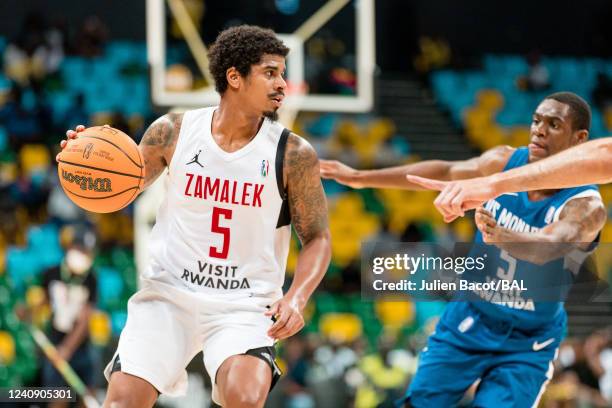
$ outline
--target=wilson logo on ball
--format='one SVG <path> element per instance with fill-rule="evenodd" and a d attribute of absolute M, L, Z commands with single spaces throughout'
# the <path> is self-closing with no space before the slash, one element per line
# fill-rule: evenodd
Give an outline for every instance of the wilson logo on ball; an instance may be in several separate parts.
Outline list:
<path fill-rule="evenodd" d="M 97 192 L 112 192 L 111 180 L 108 178 L 93 178 L 89 176 L 83 176 L 75 175 L 65 170 L 62 170 L 62 175 L 63 179 L 70 183 L 78 184 L 82 190 L 91 190 Z"/>

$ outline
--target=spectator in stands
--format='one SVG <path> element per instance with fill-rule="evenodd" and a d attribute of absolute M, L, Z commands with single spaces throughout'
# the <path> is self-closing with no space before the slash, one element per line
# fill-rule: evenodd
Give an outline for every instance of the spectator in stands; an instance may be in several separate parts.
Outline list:
<path fill-rule="evenodd" d="M 612 105 L 612 81 L 608 75 L 604 72 L 599 72 L 597 76 L 597 82 L 594 89 L 593 88 L 592 98 L 597 107 L 601 110 L 604 111 Z"/>
<path fill-rule="evenodd" d="M 82 124 L 88 127 L 89 121 L 89 116 L 85 108 L 85 97 L 83 93 L 79 91 L 75 96 L 72 104 L 65 114 L 63 119 L 62 130 L 67 128 L 71 129 L 76 127 L 76 125 Z"/>
<path fill-rule="evenodd" d="M 47 212 L 50 222 L 58 226 L 62 226 L 69 223 L 84 222 L 87 216 L 87 213 L 71 201 L 64 191 L 59 182 L 59 177 L 51 177 L 49 191 L 50 189 L 47 205 Z M 55 168 L 49 172 L 57 175 L 57 169 Z"/>
<path fill-rule="evenodd" d="M 89 332 L 89 319 L 95 307 L 97 296 L 97 281 L 92 269 L 96 239 L 95 234 L 89 229 L 81 225 L 64 227 L 60 236 L 67 242 L 67 250 L 63 261 L 60 266 L 47 270 L 43 275 L 43 283 L 51 310 L 51 327 L 49 335 L 50 340 L 55 344 L 61 357 L 65 359 L 88 387 L 92 388 L 94 380 L 93 362 L 90 355 Z M 63 387 L 67 386 L 63 378 L 55 369 L 47 359 L 43 365 L 43 386 L 48 387 Z M 64 406 L 59 404 L 52 407 Z"/>
<path fill-rule="evenodd" d="M 94 15 L 93 15 L 86 18 L 80 28 L 76 43 L 76 51 L 78 55 L 85 57 L 94 57 L 99 56 L 103 53 L 105 45 L 108 39 L 108 29 L 101 19 Z"/>
<path fill-rule="evenodd" d="M 67 23 L 62 19 L 58 19 L 45 31 L 44 38 L 45 38 L 46 54 L 45 67 L 48 74 L 54 73 L 58 71 L 66 53 L 68 40 L 67 27 Z"/>
<path fill-rule="evenodd" d="M 560 347 L 559 358 L 556 364 L 557 371 L 551 384 L 544 395 L 543 402 L 543 407 L 578 406 L 601 407 L 608 406 L 600 392 L 600 381 L 598 377 L 602 372 L 600 358 L 601 346 L 606 343 L 603 333 L 595 333 L 585 340 L 571 339 L 566 340 Z"/>
<path fill-rule="evenodd" d="M 9 144 L 12 151 L 17 152 L 25 143 L 39 143 L 43 142 L 42 127 L 40 120 L 38 105 L 35 95 L 30 89 L 25 90 L 15 84 L 10 90 L 7 102 L 0 110 L 0 124 L 4 125 L 9 137 Z"/>
<path fill-rule="evenodd" d="M 400 398 L 409 379 L 409 370 L 405 365 L 406 359 L 403 354 L 400 357 L 396 352 L 405 353 L 403 350 L 394 350 L 394 346 L 396 342 L 395 336 L 384 333 L 379 337 L 377 351 L 374 353 L 365 355 L 358 361 L 358 367 L 363 376 L 364 380 L 359 386 L 356 393 L 356 397 L 355 406 L 372 406 L 365 401 L 375 401 L 375 406 L 383 408 L 395 406 L 394 402 Z"/>
<path fill-rule="evenodd" d="M 46 207 L 49 193 L 49 173 L 43 171 L 45 170 L 26 173 L 19 163 L 17 167 L 18 172 L 18 176 L 11 186 L 9 190 L 15 201 L 21 204 L 22 208 L 25 208 L 31 222 L 45 222 L 40 218 L 46 216 L 42 210 Z"/>
<path fill-rule="evenodd" d="M 282 389 L 287 401 L 287 406 L 314 406 L 314 401 L 307 388 L 307 375 L 309 368 L 309 364 L 306 353 L 306 343 L 302 337 L 298 336 L 288 339 L 285 343 L 284 355 L 287 365 L 286 374 L 282 380 Z"/>
<path fill-rule="evenodd" d="M 129 124 L 126 118 L 121 112 L 117 111 L 112 114 L 111 121 L 110 125 L 114 128 L 122 131 L 126 133 L 127 134 L 131 134 L 131 130 L 129 126 Z"/>
<path fill-rule="evenodd" d="M 584 355 L 588 366 L 593 375 L 598 379 L 596 387 L 608 403 L 612 403 L 612 329 L 598 331 L 589 336 L 584 343 Z"/>
<path fill-rule="evenodd" d="M 24 86 L 27 85 L 33 80 L 41 80 L 45 74 L 44 52 L 44 18 L 38 13 L 29 13 L 25 18 L 19 33 L 7 46 L 4 53 L 4 69 L 6 76 Z"/>
<path fill-rule="evenodd" d="M 57 71 L 64 56 L 64 40 L 60 31 L 54 27 L 47 31 L 45 18 L 39 13 L 30 13 L 26 17 L 19 33 L 14 40 L 9 43 L 4 53 L 4 71 L 9 78 L 24 86 L 40 82 L 48 75 Z"/>
<path fill-rule="evenodd" d="M 529 66 L 529 70 L 526 76 L 518 77 L 518 85 L 520 89 L 531 91 L 543 91 L 550 88 L 550 75 L 548 69 L 541 62 L 541 58 L 539 53 L 534 51 L 527 56 L 527 61 Z"/>
<path fill-rule="evenodd" d="M 450 45 L 444 37 L 438 36 L 434 38 L 427 36 L 421 36 L 419 39 L 419 54 L 414 59 L 413 63 L 416 71 L 421 74 L 426 74 L 433 70 L 442 68 L 449 65 L 451 58 L 451 50 Z"/>

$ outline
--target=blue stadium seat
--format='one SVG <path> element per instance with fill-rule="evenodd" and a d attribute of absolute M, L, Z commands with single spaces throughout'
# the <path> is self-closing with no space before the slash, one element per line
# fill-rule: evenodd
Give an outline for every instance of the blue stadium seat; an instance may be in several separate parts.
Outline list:
<path fill-rule="evenodd" d="M 0 71 L 0 91 L 4 92 L 9 90 L 10 89 L 12 85 L 10 80 L 2 73 Z"/>
<path fill-rule="evenodd" d="M 315 120 L 310 123 L 306 126 L 306 130 L 312 135 L 317 137 L 328 138 L 334 134 L 339 118 L 337 114 L 327 113 L 321 115 Z"/>
<path fill-rule="evenodd" d="M 98 291 L 99 297 L 98 302 L 101 308 L 106 310 L 111 309 L 119 304 L 124 286 L 120 273 L 115 268 L 107 267 L 97 267 L 98 277 Z"/>
<path fill-rule="evenodd" d="M 0 152 L 4 151 L 7 147 L 8 143 L 8 135 L 4 126 L 0 126 Z"/>
<path fill-rule="evenodd" d="M 69 91 L 56 91 L 49 94 L 48 97 L 49 102 L 52 107 L 53 115 L 53 119 L 55 123 L 60 123 L 64 118 L 68 110 L 72 107 L 75 97 L 73 93 Z"/>
<path fill-rule="evenodd" d="M 124 327 L 127 320 L 127 313 L 123 311 L 114 311 L 111 315 L 111 328 L 113 335 L 118 336 Z"/>
<path fill-rule="evenodd" d="M 84 59 L 77 57 L 66 57 L 62 62 L 60 69 L 64 82 L 69 89 L 78 90 L 82 90 L 81 86 L 86 82 L 93 82 L 91 78 L 87 78 L 86 63 Z M 87 79 L 87 81 L 83 80 Z"/>
<path fill-rule="evenodd" d="M 109 43 L 106 47 L 105 57 L 113 63 L 111 64 L 120 66 L 137 58 L 136 51 L 137 53 L 137 47 L 134 42 L 124 41 L 116 41 Z"/>
<path fill-rule="evenodd" d="M 390 143 L 391 145 L 394 150 L 395 151 L 399 153 L 403 156 L 408 156 L 411 152 L 411 147 L 409 142 L 405 137 L 397 135 L 395 135 L 391 138 Z"/>
<path fill-rule="evenodd" d="M 600 109 L 593 108 L 592 111 L 592 120 L 590 134 L 591 138 L 596 138 L 606 136 L 608 136 L 610 132 L 606 128 Z"/>
<path fill-rule="evenodd" d="M 6 260 L 6 270 L 13 284 L 16 293 L 20 294 L 24 293 L 26 287 L 34 282 L 37 276 L 42 272 L 43 266 L 39 258 L 38 254 L 34 253 L 27 249 L 14 247 L 10 247 L 7 249 Z"/>
<path fill-rule="evenodd" d="M 36 253 L 42 268 L 47 268 L 55 266 L 59 264 L 63 256 L 63 252 L 59 240 L 59 233 L 57 227 L 51 224 L 45 224 L 29 228 L 27 235 L 28 248 L 32 253 Z"/>

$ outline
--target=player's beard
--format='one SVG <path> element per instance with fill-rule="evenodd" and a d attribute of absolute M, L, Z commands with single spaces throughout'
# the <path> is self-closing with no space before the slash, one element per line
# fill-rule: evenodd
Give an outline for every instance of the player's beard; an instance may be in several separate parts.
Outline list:
<path fill-rule="evenodd" d="M 278 111 L 276 110 L 272 110 L 274 111 L 264 111 L 263 114 L 264 117 L 269 119 L 273 121 L 277 121 L 278 119 Z"/>

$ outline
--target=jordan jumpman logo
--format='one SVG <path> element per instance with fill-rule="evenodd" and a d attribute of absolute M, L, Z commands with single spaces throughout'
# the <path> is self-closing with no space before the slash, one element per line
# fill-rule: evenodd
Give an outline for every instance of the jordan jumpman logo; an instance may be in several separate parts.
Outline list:
<path fill-rule="evenodd" d="M 185 164 L 188 165 L 194 163 L 198 164 L 199 166 L 203 168 L 204 167 L 199 161 L 199 156 L 202 150 L 200 149 L 196 155 L 195 153 L 195 155 L 191 161 Z"/>

